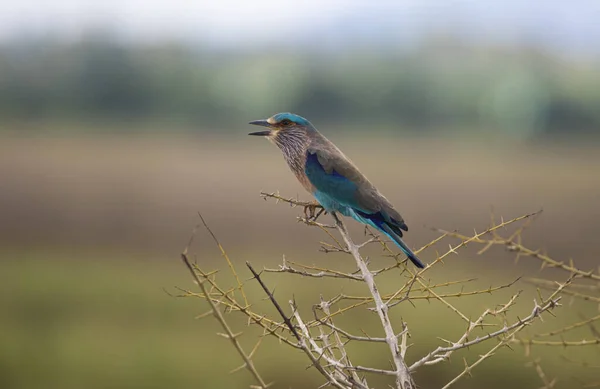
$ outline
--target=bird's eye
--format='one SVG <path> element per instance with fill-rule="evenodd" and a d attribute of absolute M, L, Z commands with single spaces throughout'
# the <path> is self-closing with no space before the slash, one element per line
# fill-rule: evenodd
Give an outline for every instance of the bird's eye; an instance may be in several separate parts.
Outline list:
<path fill-rule="evenodd" d="M 280 124 L 284 126 L 287 126 L 291 124 L 292 123 L 289 119 L 285 119 L 281 121 Z"/>

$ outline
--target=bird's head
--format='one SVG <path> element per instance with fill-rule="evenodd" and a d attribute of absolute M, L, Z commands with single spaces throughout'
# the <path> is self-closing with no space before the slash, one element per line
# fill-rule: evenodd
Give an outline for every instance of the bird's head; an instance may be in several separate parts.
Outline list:
<path fill-rule="evenodd" d="M 286 138 L 298 137 L 306 135 L 309 131 L 313 131 L 315 130 L 313 126 L 309 121 L 298 115 L 290 113 L 278 113 L 265 120 L 258 120 L 249 122 L 249 124 L 268 128 L 266 130 L 249 133 L 248 135 L 263 136 L 276 143 L 278 143 Z"/>

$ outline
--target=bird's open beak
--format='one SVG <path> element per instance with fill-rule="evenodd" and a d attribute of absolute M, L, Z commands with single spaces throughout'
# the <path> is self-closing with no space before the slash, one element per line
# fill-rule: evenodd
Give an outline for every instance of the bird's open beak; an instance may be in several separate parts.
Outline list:
<path fill-rule="evenodd" d="M 272 125 L 266 120 L 257 120 L 249 122 L 249 124 L 254 125 L 266 127 L 272 127 Z M 265 131 L 261 131 L 249 133 L 248 135 L 261 136 L 267 136 L 271 134 L 271 130 L 267 130 Z"/>

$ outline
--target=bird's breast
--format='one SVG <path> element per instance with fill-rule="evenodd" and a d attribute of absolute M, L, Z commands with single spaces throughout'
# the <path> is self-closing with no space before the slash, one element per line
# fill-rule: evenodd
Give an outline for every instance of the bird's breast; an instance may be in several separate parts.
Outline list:
<path fill-rule="evenodd" d="M 291 152 L 285 152 L 288 150 L 284 150 L 283 154 L 286 161 L 289 167 L 303 187 L 310 193 L 313 194 L 315 190 L 314 185 L 310 181 L 305 172 L 306 158 L 306 150 L 294 150 Z"/>

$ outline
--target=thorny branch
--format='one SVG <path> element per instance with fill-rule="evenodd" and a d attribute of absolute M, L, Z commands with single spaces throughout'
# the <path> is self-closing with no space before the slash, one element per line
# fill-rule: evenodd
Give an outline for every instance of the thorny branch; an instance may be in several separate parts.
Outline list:
<path fill-rule="evenodd" d="M 534 301 L 534 307 L 530 315 L 522 319 L 519 319 L 514 323 L 510 325 L 504 325 L 504 327 L 496 331 L 489 333 L 485 336 L 477 337 L 471 341 L 467 341 L 469 335 L 475 328 L 482 325 L 486 316 L 490 315 L 495 316 L 503 314 L 511 307 L 515 304 L 518 294 L 513 296 L 509 302 L 497 310 L 485 310 L 479 318 L 470 324 L 464 335 L 456 342 L 450 342 L 452 345 L 448 347 L 439 347 L 425 356 L 420 360 L 411 365 L 411 370 L 415 369 L 423 365 L 433 365 L 449 358 L 452 352 L 460 349 L 469 347 L 489 339 L 501 337 L 514 331 L 514 334 L 531 323 L 543 313 L 559 306 L 560 294 L 564 288 L 571 283 L 573 276 L 571 276 L 566 282 L 558 287 L 551 296 L 544 300 L 541 305 Z M 518 341 L 509 336 L 505 340 L 508 342 Z"/>
<path fill-rule="evenodd" d="M 352 241 L 342 220 L 338 217 L 336 213 L 332 213 L 338 229 L 348 249 L 355 260 L 357 265 L 361 272 L 364 281 L 367 285 L 375 303 L 375 309 L 379 317 L 386 336 L 386 342 L 390 349 L 395 367 L 396 387 L 400 389 L 411 389 L 416 387 L 408 368 L 401 354 L 398 339 L 393 329 L 388 313 L 389 307 L 383 301 L 375 282 L 374 277 L 359 253 L 358 248 Z"/>
<path fill-rule="evenodd" d="M 235 281 L 235 286 L 226 286 L 218 280 L 219 271 L 207 271 L 191 264 L 187 258 L 188 247 L 181 256 L 200 288 L 201 294 L 182 289 L 182 297 L 198 297 L 208 301 L 211 309 L 207 314 L 214 315 L 225 331 L 223 335 L 230 340 L 244 361 L 241 367 L 249 370 L 257 382 L 256 388 L 267 387 L 252 363 L 252 357 L 260 346 L 260 340 L 249 354 L 245 352 L 237 340 L 241 333 L 236 334 L 225 320 L 224 313 L 242 314 L 247 318 L 248 324 L 262 328 L 263 336 L 275 337 L 280 342 L 303 351 L 310 363 L 326 380 L 324 387 L 370 389 L 364 374 L 381 375 L 394 378 L 396 388 L 416 388 L 411 374 L 421 368 L 448 361 L 453 354 L 466 350 L 475 345 L 497 340 L 487 351 L 472 362 L 466 362 L 470 354 L 465 354 L 465 368 L 443 387 L 450 387 L 503 347 L 522 344 L 528 353 L 532 346 L 591 346 L 600 344 L 600 337 L 592 326 L 594 338 L 556 341 L 552 337 L 590 326 L 600 319 L 600 315 L 585 317 L 580 321 L 543 334 L 539 333 L 530 339 L 517 337 L 521 331 L 558 307 L 562 295 L 598 303 L 600 299 L 600 277 L 597 272 L 579 270 L 572 261 L 567 263 L 554 260 L 544 253 L 525 248 L 521 242 L 521 233 L 538 212 L 498 223 L 493 219 L 490 227 L 471 236 L 440 230 L 440 236 L 414 252 L 432 249 L 445 239 L 460 239 L 459 244 L 452 244 L 423 270 L 416 272 L 378 236 L 367 229 L 368 239 L 359 245 L 352 241 L 342 220 L 333 213 L 334 225 L 317 222 L 320 207 L 313 203 L 284 198 L 275 193 L 260 193 L 265 198 L 304 208 L 304 217 L 298 217 L 299 221 L 323 231 L 330 241 L 321 243 L 321 251 L 328 253 L 335 252 L 352 256 L 357 267 L 356 271 L 348 272 L 328 266 L 309 265 L 284 258 L 279 268 L 265 268 L 258 273 L 247 261 L 247 265 L 253 276 L 249 281 L 256 281 L 278 313 L 277 319 L 260 313 L 255 296 L 248 292 L 246 281 L 240 279 L 233 263 L 206 223 L 201 219 L 221 253 Z M 470 244 L 483 245 L 478 254 L 483 254 L 493 245 L 503 245 L 519 257 L 526 256 L 540 260 L 544 266 L 558 268 L 569 273 L 567 280 L 559 283 L 540 279 L 526 280 L 551 293 L 544 298 L 540 291 L 530 314 L 521 319 L 508 313 L 522 298 L 517 292 L 505 303 L 476 315 L 458 309 L 448 300 L 481 295 L 491 295 L 500 290 L 513 288 L 518 279 L 504 284 L 480 289 L 467 287 L 474 279 L 450 280 L 435 283 L 424 277 L 427 272 Z M 396 323 L 403 329 L 397 334 L 388 313 L 393 306 L 416 306 L 422 300 L 439 302 L 467 324 L 466 330 L 453 341 L 447 341 L 419 357 L 412 355 L 422 349 L 413 350 L 409 357 L 409 337 L 408 324 L 403 321 Z M 301 315 L 298 305 L 293 298 L 288 302 L 292 313 L 287 314 L 263 279 L 262 271 L 270 273 L 286 273 L 292 276 L 327 280 L 330 285 L 337 280 L 350 280 L 354 286 L 364 282 L 369 293 L 364 295 L 342 293 L 327 299 L 323 297 L 312 308 L 314 319 L 306 321 Z M 347 342 L 385 344 L 392 357 L 392 369 L 375 366 L 363 366 L 352 363 L 353 355 L 346 350 Z M 366 309 L 376 313 L 385 336 L 372 336 L 361 329 L 336 322 L 340 317 Z M 364 260 L 359 250 L 368 245 L 379 245 L 392 263 L 381 268 L 369 269 L 369 261 Z M 384 293 L 378 286 L 378 276 L 391 271 L 398 272 L 399 287 Z M 505 231 L 507 226 L 524 222 L 508 237 L 499 236 L 499 231 Z M 549 388 L 553 386 L 553 381 L 544 376 L 543 383 Z M 575 282 L 579 279 L 596 283 L 590 285 Z M 409 368 L 405 358 L 415 358 Z M 335 238 L 335 229 L 343 239 Z M 539 363 L 535 371 L 543 372 Z"/>
<path fill-rule="evenodd" d="M 569 275 L 569 280 L 562 284 L 551 279 L 529 278 L 524 281 L 537 287 L 538 293 L 541 296 L 541 290 L 548 290 L 558 292 L 564 297 L 570 297 L 572 302 L 577 300 L 594 304 L 588 309 L 593 312 L 597 310 L 596 306 L 600 301 L 600 268 L 584 270 L 577 266 L 573 260 L 556 260 L 542 250 L 533 250 L 526 247 L 522 244 L 522 232 L 529 226 L 531 218 L 509 236 L 502 236 L 495 231 L 484 237 L 477 237 L 476 242 L 485 245 L 477 254 L 483 254 L 494 246 L 504 246 L 507 251 L 516 253 L 516 261 L 522 258 L 529 258 L 539 262 L 541 271 L 547 268 L 558 269 L 560 273 L 565 273 Z M 523 345 L 526 355 L 530 357 L 532 347 L 559 347 L 563 349 L 575 347 L 600 347 L 600 333 L 593 324 L 600 322 L 600 315 L 596 314 L 590 317 L 579 313 L 580 320 L 564 324 L 550 331 L 542 333 L 535 333 L 531 338 L 522 338 L 514 336 L 510 339 L 510 343 Z M 543 388 L 552 389 L 556 382 L 556 378 L 552 379 L 548 378 L 542 369 L 541 362 L 539 358 L 531 362 L 544 385 Z M 460 233 L 437 230 L 440 232 L 463 241 L 471 238 Z M 592 335 L 591 340 L 581 333 L 585 328 L 589 329 Z M 582 383 L 584 387 L 593 387 L 600 386 L 598 383 Z M 586 362 L 573 362 L 583 367 L 591 367 Z M 492 224 L 496 223 L 492 212 Z M 570 336 L 572 340 L 565 339 L 564 336 Z M 569 318 L 576 315 L 568 315 Z"/>
<path fill-rule="evenodd" d="M 226 333 L 221 335 L 230 340 L 236 350 L 243 360 L 245 369 L 248 369 L 258 383 L 258 386 L 252 386 L 256 388 L 265 389 L 269 386 L 262 378 L 256 369 L 251 359 L 251 355 L 246 354 L 246 353 L 237 339 L 240 334 L 234 334 L 216 303 L 209 298 L 208 301 L 212 313 L 220 324 L 225 332 Z M 188 258 L 187 254 L 198 226 L 196 226 L 193 231 L 192 235 L 188 244 L 181 255 L 183 261 L 196 283 L 200 288 L 203 294 L 207 297 L 208 293 L 204 281 L 201 280 L 194 270 L 194 269 Z M 200 213 L 199 215 L 202 222 L 207 229 L 209 229 Z"/>
<path fill-rule="evenodd" d="M 303 332 L 304 337 L 300 335 L 296 328 L 292 323 L 291 319 L 286 316 L 282 308 L 274 297 L 274 296 L 260 277 L 260 274 L 256 272 L 249 262 L 245 263 L 266 294 L 271 302 L 275 307 L 287 327 L 297 340 L 299 346 L 311 360 L 311 364 L 323 375 L 328 379 L 328 383 L 338 388 L 357 387 L 352 385 L 348 386 L 351 382 L 342 374 L 342 382 L 338 382 L 338 378 L 333 375 L 323 367 L 320 361 L 322 355 L 329 363 L 335 366 L 337 362 L 329 359 L 325 356 L 325 352 L 315 343 L 302 322 L 299 322 Z M 299 317 L 294 304 L 291 304 L 294 312 L 294 316 L 298 321 Z M 313 350 L 317 352 L 318 358 L 313 354 Z M 307 339 L 309 343 L 311 347 L 307 346 Z"/>

